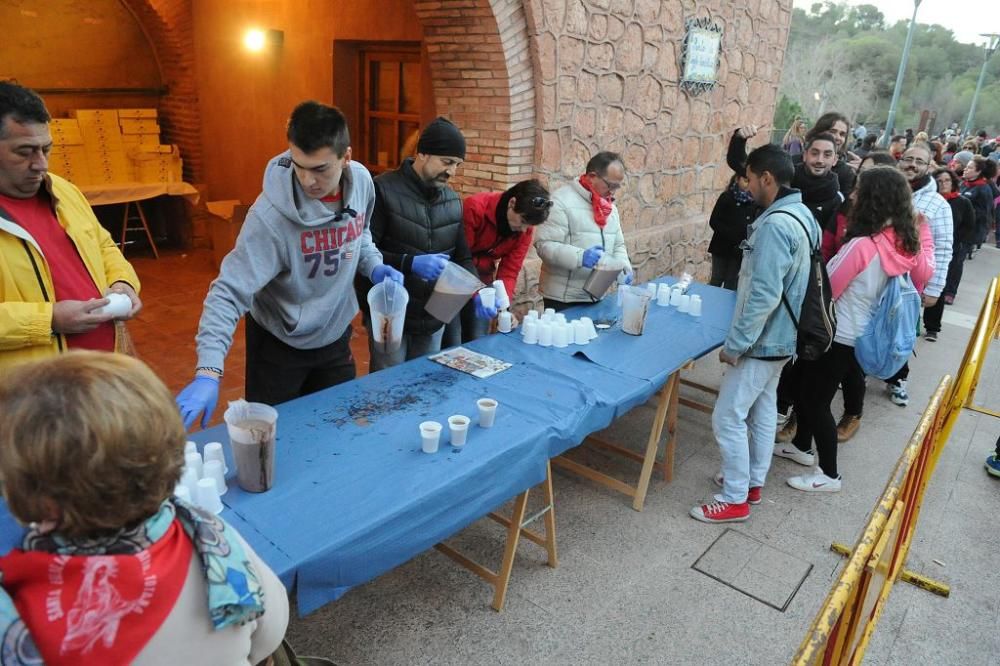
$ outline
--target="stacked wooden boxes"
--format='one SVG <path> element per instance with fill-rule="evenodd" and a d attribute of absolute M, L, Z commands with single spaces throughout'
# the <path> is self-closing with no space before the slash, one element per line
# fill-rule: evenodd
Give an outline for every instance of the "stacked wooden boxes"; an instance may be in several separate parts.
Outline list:
<path fill-rule="evenodd" d="M 81 109 L 73 112 L 81 131 L 87 156 L 87 164 L 93 184 L 100 185 L 134 181 L 130 159 L 127 158 L 120 128 L 117 110 L 111 109 L 87 110 Z"/>
<path fill-rule="evenodd" d="M 171 145 L 160 145 L 160 130 L 155 109 L 119 109 L 118 114 L 123 140 L 133 163 L 136 181 L 144 183 L 155 183 L 180 182 L 182 178 L 182 162 L 176 147 Z"/>
<path fill-rule="evenodd" d="M 53 119 L 50 124 L 50 130 L 53 141 L 53 146 L 49 156 L 49 170 L 79 186 L 84 186 L 94 184 L 90 172 L 82 133 L 77 118 L 69 119 Z"/>
<path fill-rule="evenodd" d="M 73 118 L 51 120 L 50 127 L 54 144 L 49 160 L 49 169 L 79 186 L 133 183 L 165 183 L 182 181 L 182 161 L 175 145 L 160 145 L 160 132 L 156 109 L 146 108 L 125 109 L 81 109 L 73 111 Z"/>

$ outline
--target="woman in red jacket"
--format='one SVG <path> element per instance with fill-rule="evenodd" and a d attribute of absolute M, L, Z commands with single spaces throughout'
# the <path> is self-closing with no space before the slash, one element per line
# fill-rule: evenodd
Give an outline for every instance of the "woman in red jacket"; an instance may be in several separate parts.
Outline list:
<path fill-rule="evenodd" d="M 533 242 L 533 227 L 545 222 L 552 204 L 548 190 L 536 178 L 519 182 L 504 192 L 481 192 L 466 198 L 463 203 L 463 218 L 466 237 L 480 280 L 488 285 L 498 279 L 503 281 L 509 298 L 513 303 L 518 277 L 527 253 Z M 468 342 L 486 334 L 488 321 L 474 316 L 479 299 L 474 299 L 462 312 L 462 342 Z"/>

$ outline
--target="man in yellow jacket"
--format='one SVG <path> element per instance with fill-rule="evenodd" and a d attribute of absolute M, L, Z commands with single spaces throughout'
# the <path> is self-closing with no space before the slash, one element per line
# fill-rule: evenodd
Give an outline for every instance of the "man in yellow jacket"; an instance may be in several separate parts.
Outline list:
<path fill-rule="evenodd" d="M 53 144 L 48 125 L 50 117 L 40 97 L 31 90 L 8 82 L 0 82 L 0 374 L 16 363 L 75 349 L 114 351 L 116 334 L 112 314 L 100 311 L 110 303 L 107 294 L 124 293 L 132 303 L 128 312 L 117 319 L 132 318 L 141 309 L 138 278 L 107 232 L 102 228 L 81 191 L 64 179 L 47 173 L 47 157 Z"/>

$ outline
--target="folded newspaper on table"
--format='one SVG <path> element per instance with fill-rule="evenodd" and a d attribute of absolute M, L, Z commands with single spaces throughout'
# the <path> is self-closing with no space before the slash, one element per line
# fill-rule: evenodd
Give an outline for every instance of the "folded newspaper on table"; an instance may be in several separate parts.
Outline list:
<path fill-rule="evenodd" d="M 430 360 L 471 375 L 478 378 L 486 378 L 510 368 L 512 364 L 489 356 L 472 351 L 463 347 L 456 347 L 429 357 Z"/>

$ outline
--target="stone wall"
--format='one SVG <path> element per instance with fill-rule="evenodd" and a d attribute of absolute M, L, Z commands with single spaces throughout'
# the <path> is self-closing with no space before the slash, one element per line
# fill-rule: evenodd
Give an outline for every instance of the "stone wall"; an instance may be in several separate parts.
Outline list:
<path fill-rule="evenodd" d="M 627 186 L 618 198 L 630 254 L 640 279 L 685 271 L 707 280 L 710 264 L 706 249 L 710 231 L 706 222 L 716 199 L 732 174 L 725 164 L 725 149 L 733 128 L 745 124 L 769 125 L 772 117 L 791 17 L 791 0 L 764 0 L 696 2 L 692 0 L 531 0 L 526 3 L 534 57 L 538 111 L 536 115 L 536 170 L 554 187 L 580 175 L 589 156 L 602 149 L 622 152 L 628 173 Z M 724 28 L 718 84 L 712 91 L 693 96 L 679 88 L 686 18 L 709 17 Z M 534 266 L 528 266 L 524 275 L 529 292 L 534 289 Z"/>

